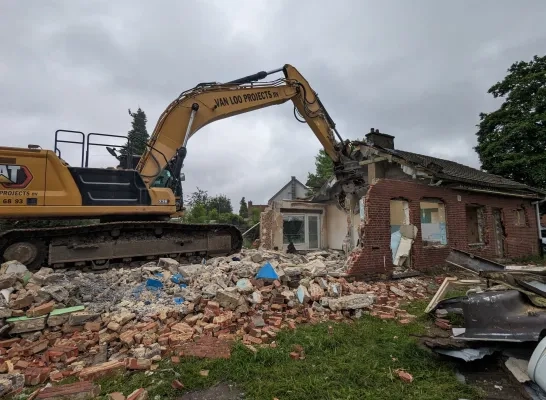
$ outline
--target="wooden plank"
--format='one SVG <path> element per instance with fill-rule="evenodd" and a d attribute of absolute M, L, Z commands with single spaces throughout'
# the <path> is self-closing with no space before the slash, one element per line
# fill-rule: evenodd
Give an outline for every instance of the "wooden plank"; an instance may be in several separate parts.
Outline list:
<path fill-rule="evenodd" d="M 425 313 L 429 313 L 437 304 L 443 297 L 448 288 L 450 284 L 451 283 L 458 280 L 457 278 L 453 277 L 446 277 L 442 283 L 440 287 L 436 293 L 433 297 L 425 310 Z"/>

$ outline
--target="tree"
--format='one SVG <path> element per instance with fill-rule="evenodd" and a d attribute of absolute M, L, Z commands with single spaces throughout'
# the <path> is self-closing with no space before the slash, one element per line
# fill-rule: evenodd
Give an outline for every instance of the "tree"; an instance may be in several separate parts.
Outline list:
<path fill-rule="evenodd" d="M 241 200 L 240 202 L 239 215 L 240 216 L 243 218 L 247 218 L 248 216 L 248 207 L 244 196 Z"/>
<path fill-rule="evenodd" d="M 215 210 L 220 214 L 227 213 L 232 213 L 233 209 L 231 204 L 231 200 L 226 196 L 221 194 L 216 196 L 210 197 L 207 202 L 206 207 L 208 211 Z"/>
<path fill-rule="evenodd" d="M 318 154 L 315 157 L 315 165 L 316 169 L 315 173 L 308 173 L 308 178 L 306 184 L 306 186 L 310 188 L 310 192 L 313 193 L 320 189 L 324 183 L 334 175 L 334 167 L 332 159 L 327 154 L 324 149 L 320 149 Z"/>
<path fill-rule="evenodd" d="M 149 138 L 149 135 L 146 128 L 147 118 L 145 112 L 139 107 L 136 113 L 132 113 L 130 109 L 128 110 L 129 114 L 133 119 L 132 124 L 132 128 L 127 134 L 128 139 L 126 146 L 131 145 L 131 154 L 141 156 L 146 149 L 146 145 Z M 121 148 L 119 152 L 120 156 L 118 158 L 120 161 L 126 157 L 128 153 L 127 148 Z"/>
<path fill-rule="evenodd" d="M 200 205 L 202 205 L 205 209 L 209 199 L 208 192 L 197 187 L 197 191 L 192 193 L 186 201 L 186 203 L 190 208 L 195 206 L 199 204 Z"/>
<path fill-rule="evenodd" d="M 479 130 L 476 134 L 478 138 L 478 145 L 474 148 L 477 152 L 481 161 L 483 170 L 495 174 L 539 188 L 546 188 L 546 56 L 540 57 L 535 55 L 530 62 L 520 61 L 511 65 L 505 78 L 491 87 L 488 92 L 496 98 L 505 98 L 499 109 L 490 113 L 480 113 Z"/>

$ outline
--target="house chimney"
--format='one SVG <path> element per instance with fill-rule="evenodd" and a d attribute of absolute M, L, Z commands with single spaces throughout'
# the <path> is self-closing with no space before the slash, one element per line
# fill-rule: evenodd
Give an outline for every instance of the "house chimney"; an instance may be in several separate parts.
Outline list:
<path fill-rule="evenodd" d="M 394 138 L 396 137 L 384 133 L 380 133 L 378 129 L 371 128 L 370 132 L 366 135 L 366 139 L 374 145 L 384 148 L 390 149 L 394 149 Z"/>
<path fill-rule="evenodd" d="M 294 200 L 296 199 L 296 178 L 297 177 L 293 176 L 291 178 L 291 199 Z"/>

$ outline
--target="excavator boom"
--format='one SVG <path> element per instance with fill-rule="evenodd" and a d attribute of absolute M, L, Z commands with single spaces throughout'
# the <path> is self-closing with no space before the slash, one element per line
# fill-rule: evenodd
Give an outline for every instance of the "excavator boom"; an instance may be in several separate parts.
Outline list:
<path fill-rule="evenodd" d="M 278 105 L 291 100 L 298 112 L 309 126 L 335 164 L 340 163 L 342 148 L 341 138 L 335 129 L 335 125 L 315 92 L 304 77 L 292 66 L 287 64 L 283 68 L 269 72 L 262 72 L 226 83 L 203 83 L 183 93 L 169 105 L 159 118 L 149 142 L 149 146 L 142 156 L 137 167 L 147 185 L 151 184 L 167 165 L 172 158 L 177 156 L 177 152 L 182 152 L 185 158 L 187 142 L 192 135 L 211 122 L 274 105 Z M 286 78 L 264 83 L 255 81 L 282 70 Z M 334 131 L 341 142 L 336 142 Z M 181 171 L 172 171 L 177 177 Z"/>

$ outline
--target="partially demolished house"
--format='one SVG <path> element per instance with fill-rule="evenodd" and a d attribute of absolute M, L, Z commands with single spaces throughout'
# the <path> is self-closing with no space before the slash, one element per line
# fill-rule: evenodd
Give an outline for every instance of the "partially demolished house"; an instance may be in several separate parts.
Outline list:
<path fill-rule="evenodd" d="M 396 149 L 394 145 L 394 137 L 372 129 L 364 141 L 354 143 L 359 155 L 365 181 L 349 213 L 334 201 L 334 194 L 340 189 L 333 178 L 309 201 L 275 202 L 262 213 L 261 242 L 265 248 L 286 247 L 287 237 L 283 232 L 284 221 L 296 212 L 305 221 L 314 213 L 320 223 L 316 228 L 318 238 L 313 237 L 314 248 L 338 248 L 351 249 L 349 273 L 356 275 L 391 275 L 395 266 L 421 270 L 444 263 L 452 247 L 492 259 L 515 258 L 539 253 L 537 201 L 543 199 L 546 193 L 534 188 L 451 161 Z"/>

